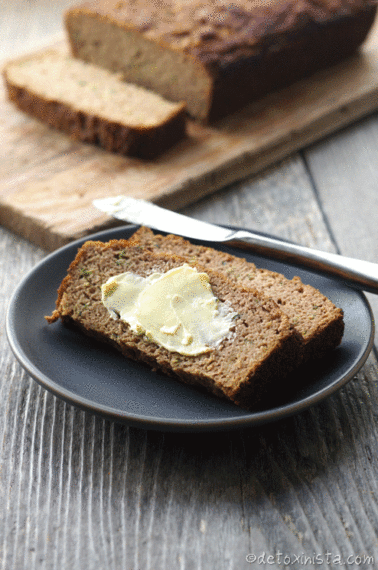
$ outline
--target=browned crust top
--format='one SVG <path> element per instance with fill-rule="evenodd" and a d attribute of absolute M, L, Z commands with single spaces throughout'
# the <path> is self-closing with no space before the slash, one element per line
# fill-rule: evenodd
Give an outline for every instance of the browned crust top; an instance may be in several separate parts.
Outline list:
<path fill-rule="evenodd" d="M 82 14 L 108 19 L 124 27 L 136 29 L 146 38 L 187 54 L 201 62 L 210 66 L 227 65 L 239 59 L 258 55 L 274 43 L 278 46 L 307 27 L 313 28 L 341 19 L 357 17 L 366 12 L 375 12 L 377 0 L 236 0 L 231 3 L 224 0 L 190 0 L 165 0 L 163 4 L 158 0 L 128 0 L 100 0 L 95 2 L 86 2 L 68 11 L 66 16 L 68 20 Z"/>

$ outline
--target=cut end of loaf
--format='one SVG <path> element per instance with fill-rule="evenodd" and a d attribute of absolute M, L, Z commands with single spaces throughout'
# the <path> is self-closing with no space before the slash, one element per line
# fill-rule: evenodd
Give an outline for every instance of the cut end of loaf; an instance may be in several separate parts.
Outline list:
<path fill-rule="evenodd" d="M 73 55 L 81 60 L 98 65 L 108 70 L 121 73 L 127 81 L 158 93 L 168 100 L 179 102 L 185 100 L 189 115 L 205 121 L 210 112 L 212 93 L 212 80 L 206 68 L 191 55 L 186 53 L 164 41 L 155 41 L 146 34 L 133 29 L 128 21 L 118 20 L 119 12 L 112 17 L 111 6 L 104 6 L 100 4 L 95 6 L 93 11 L 85 5 L 70 9 L 66 14 L 65 22 Z"/>

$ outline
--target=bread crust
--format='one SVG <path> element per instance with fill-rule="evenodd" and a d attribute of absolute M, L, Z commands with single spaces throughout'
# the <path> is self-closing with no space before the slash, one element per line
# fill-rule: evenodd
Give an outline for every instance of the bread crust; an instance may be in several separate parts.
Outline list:
<path fill-rule="evenodd" d="M 373 23 L 376 12 L 376 0 L 272 0 L 268 2 L 259 2 L 255 0 L 237 0 L 231 4 L 224 2 L 205 3 L 201 0 L 186 2 L 179 0 L 168 0 L 157 7 L 156 3 L 139 0 L 133 2 L 100 0 L 96 2 L 86 2 L 67 11 L 65 19 L 72 49 L 75 56 L 97 63 L 98 55 L 94 46 L 90 54 L 84 45 L 85 40 L 80 30 L 81 22 L 99 21 L 135 34 L 163 49 L 178 53 L 200 66 L 209 79 L 209 87 L 206 91 L 202 114 L 196 118 L 213 121 L 268 93 L 309 75 L 320 69 L 334 64 L 354 53 L 364 40 Z M 150 87 L 154 84 L 154 78 L 140 78 L 140 84 Z M 110 33 L 108 38 L 98 38 L 98 42 L 106 45 L 111 39 Z M 115 58 L 111 58 L 105 65 L 116 66 Z M 167 97 L 174 96 L 173 92 L 161 93 Z M 133 81 L 138 82 L 138 77 L 134 73 Z M 127 74 L 127 69 L 122 66 L 122 72 Z M 158 92 L 158 82 L 154 87 Z"/>

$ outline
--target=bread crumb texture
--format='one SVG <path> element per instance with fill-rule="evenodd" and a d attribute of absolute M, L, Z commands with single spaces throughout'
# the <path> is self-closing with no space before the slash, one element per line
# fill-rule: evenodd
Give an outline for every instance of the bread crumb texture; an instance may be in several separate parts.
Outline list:
<path fill-rule="evenodd" d="M 97 116 L 111 122 L 126 124 L 130 126 L 145 129 L 155 127 L 168 119 L 183 108 L 183 104 L 170 102 L 151 91 L 123 81 L 121 74 L 114 73 L 63 54 L 58 51 L 49 51 L 36 56 L 25 59 L 19 63 L 9 64 L 6 68 L 6 76 L 9 82 L 20 87 L 27 89 L 36 95 L 47 100 L 59 101 L 75 110 Z"/>

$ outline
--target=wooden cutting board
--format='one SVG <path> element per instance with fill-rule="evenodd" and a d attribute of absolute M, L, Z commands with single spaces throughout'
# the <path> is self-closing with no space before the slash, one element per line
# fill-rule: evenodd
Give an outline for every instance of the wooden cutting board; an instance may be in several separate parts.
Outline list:
<path fill-rule="evenodd" d="M 0 95 L 0 223 L 46 249 L 52 250 L 72 240 L 115 224 L 109 217 L 98 212 L 92 205 L 93 198 L 122 194 L 150 200 L 172 209 L 179 209 L 226 185 L 255 173 L 299 149 L 375 110 L 378 106 L 378 21 L 359 54 L 335 67 L 318 73 L 312 77 L 271 95 L 213 126 L 202 126 L 193 122 L 188 125 L 188 138 L 157 160 L 149 162 L 117 156 L 92 146 L 71 141 L 67 136 L 51 129 L 18 111 L 7 99 L 2 85 Z"/>

